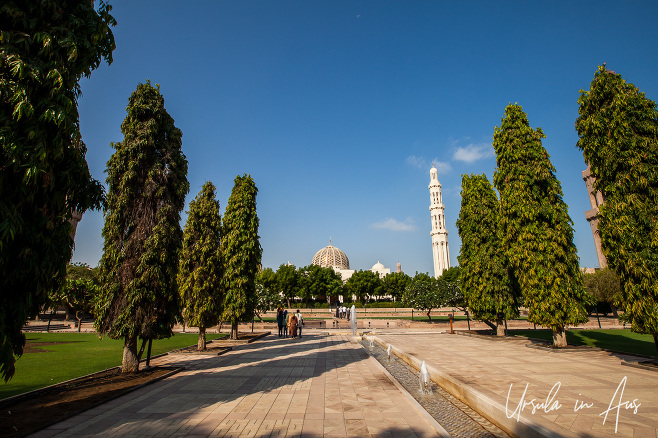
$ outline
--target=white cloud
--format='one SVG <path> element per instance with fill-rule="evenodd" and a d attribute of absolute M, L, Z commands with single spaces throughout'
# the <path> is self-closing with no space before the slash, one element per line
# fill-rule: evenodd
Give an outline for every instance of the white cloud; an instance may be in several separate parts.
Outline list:
<path fill-rule="evenodd" d="M 399 232 L 404 232 L 415 231 L 417 226 L 413 223 L 413 219 L 409 217 L 403 223 L 393 218 L 387 218 L 382 221 L 371 224 L 374 229 L 381 229 Z"/>
<path fill-rule="evenodd" d="M 458 146 L 453 154 L 453 159 L 457 161 L 463 161 L 469 164 L 482 159 L 490 158 L 494 156 L 494 151 L 492 145 L 487 143 L 476 144 L 472 143 L 466 146 Z"/>
<path fill-rule="evenodd" d="M 433 162 L 434 167 L 436 167 L 438 175 L 439 174 L 444 174 L 448 173 L 451 169 L 450 163 L 446 162 L 442 162 L 435 159 Z"/>
<path fill-rule="evenodd" d="M 428 170 L 430 169 L 431 165 L 434 165 L 437 169 L 438 174 L 444 174 L 450 171 L 452 166 L 447 162 L 442 162 L 435 158 L 430 164 L 425 158 L 414 156 L 413 155 L 407 157 L 405 161 L 408 165 L 419 168 L 419 169 Z"/>
<path fill-rule="evenodd" d="M 421 169 L 426 167 L 426 161 L 424 158 L 418 157 L 411 155 L 413 156 L 408 156 L 405 160 L 407 164 Z"/>

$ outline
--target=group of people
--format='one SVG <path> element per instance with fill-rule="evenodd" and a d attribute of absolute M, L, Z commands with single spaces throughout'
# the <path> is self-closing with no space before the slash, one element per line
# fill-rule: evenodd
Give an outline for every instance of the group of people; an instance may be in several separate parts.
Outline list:
<path fill-rule="evenodd" d="M 288 338 L 289 336 L 293 338 L 302 337 L 303 318 L 299 308 L 296 313 L 289 314 L 287 310 L 280 307 L 277 310 L 277 323 L 280 337 Z"/>
<path fill-rule="evenodd" d="M 341 318 L 341 319 L 345 318 L 349 319 L 350 317 L 350 309 L 344 306 L 337 306 L 336 311 L 336 318 Z"/>

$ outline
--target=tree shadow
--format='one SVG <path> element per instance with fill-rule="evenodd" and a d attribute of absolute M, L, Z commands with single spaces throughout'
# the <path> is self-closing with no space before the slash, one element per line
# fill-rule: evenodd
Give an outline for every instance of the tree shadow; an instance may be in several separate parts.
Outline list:
<path fill-rule="evenodd" d="M 624 360 L 647 359 L 642 356 L 648 356 L 651 358 L 658 358 L 658 353 L 652 339 L 646 340 L 629 337 L 625 333 L 616 329 L 607 332 L 588 330 L 567 330 L 567 341 L 569 346 L 582 348 L 591 347 L 602 349 L 619 358 Z M 552 332 L 547 329 L 538 329 L 536 330 L 510 330 L 511 334 L 517 333 L 527 337 L 530 344 L 537 346 L 550 346 L 552 343 Z"/>
<path fill-rule="evenodd" d="M 648 356 L 658 357 L 655 344 L 652 340 L 635 339 L 627 336 L 622 336 L 614 333 L 581 330 L 572 332 L 573 337 L 583 344 L 590 344 L 598 348 L 604 348 L 614 353 L 624 355 L 631 355 L 638 354 Z"/>
<path fill-rule="evenodd" d="M 179 360 L 167 361 L 167 366 L 186 366 L 186 374 L 180 374 L 134 393 L 131 398 L 121 397 L 86 414 L 89 419 L 91 414 L 98 414 L 113 409 L 113 415 L 109 418 L 98 418 L 99 421 L 89 421 L 85 428 L 78 431 L 82 434 L 95 433 L 116 429 L 127 423 L 131 424 L 131 433 L 150 433 L 156 427 L 164 433 L 173 432 L 179 428 L 182 420 L 197 415 L 216 411 L 233 413 L 236 406 L 250 394 L 261 393 L 291 394 L 291 399 L 297 391 L 310 388 L 315 378 L 334 371 L 340 372 L 355 364 L 368 359 L 369 355 L 358 344 L 353 348 L 339 348 L 344 344 L 350 344 L 349 340 L 332 336 L 306 335 L 301 339 L 285 339 L 269 336 L 258 342 L 240 346 L 227 354 L 209 357 L 197 356 L 189 357 L 181 356 Z M 413 435 L 413 429 L 391 426 L 376 436 L 404 436 Z M 369 434 L 365 420 L 350 420 L 351 434 Z M 265 421 L 269 409 L 277 406 L 265 404 L 259 422 Z M 259 408 L 256 403 L 249 417 L 253 419 Z M 302 421 L 304 414 L 296 414 L 298 421 Z M 198 431 L 203 434 L 213 432 L 206 429 Z M 232 407 L 227 406 L 223 411 L 220 406 L 231 403 Z M 298 436 L 316 436 L 308 432 Z M 195 434 L 194 429 L 186 433 Z M 255 436 L 269 436 L 269 433 Z M 287 404 L 282 412 L 287 412 Z"/>

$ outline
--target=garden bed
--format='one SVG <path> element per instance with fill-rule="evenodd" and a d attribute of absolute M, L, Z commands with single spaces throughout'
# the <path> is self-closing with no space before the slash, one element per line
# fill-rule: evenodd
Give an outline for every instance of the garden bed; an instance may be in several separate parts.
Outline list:
<path fill-rule="evenodd" d="M 0 436 L 7 438 L 21 437 L 34 432 L 118 397 L 143 386 L 157 381 L 179 372 L 183 368 L 159 367 L 151 367 L 134 374 L 122 374 L 118 367 L 12 397 L 0 401 Z"/>

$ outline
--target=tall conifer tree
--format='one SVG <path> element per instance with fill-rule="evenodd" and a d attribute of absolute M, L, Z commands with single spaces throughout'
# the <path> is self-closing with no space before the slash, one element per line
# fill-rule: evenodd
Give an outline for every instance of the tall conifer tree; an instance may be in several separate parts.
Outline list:
<path fill-rule="evenodd" d="M 222 244 L 222 258 L 224 265 L 224 286 L 225 294 L 223 315 L 222 319 L 231 323 L 231 339 L 238 339 L 238 323 L 249 320 L 253 317 L 257 304 L 257 297 L 255 281 L 261 262 L 262 251 L 258 234 L 259 221 L 256 209 L 256 202 L 257 188 L 251 176 L 244 175 L 235 177 L 233 189 L 228 202 L 224 217 Z"/>
<path fill-rule="evenodd" d="M 503 245 L 529 311 L 528 321 L 552 328 L 554 347 L 567 346 L 565 327 L 568 323 L 574 325 L 588 321 L 585 305 L 589 300 L 584 290 L 575 246 L 573 242 L 573 230 L 566 203 L 562 199 L 562 190 L 542 141 L 545 136 L 541 128 L 534 129 L 530 127 L 527 117 L 520 106 L 509 104 L 506 109 L 500 128 L 495 128 L 493 145 L 497 156 L 497 168 L 494 175 L 494 183 L 500 194 L 501 218 L 504 233 Z"/>
<path fill-rule="evenodd" d="M 8 380 L 14 373 L 15 358 L 22 354 L 25 339 L 21 329 L 28 317 L 35 316 L 46 302 L 49 292 L 57 289 L 64 277 L 72 252 L 71 224 L 72 210 L 83 213 L 87 208 L 100 208 L 103 196 L 102 185 L 91 177 L 85 158 L 86 148 L 81 138 L 78 113 L 79 81 L 83 76 L 89 77 L 104 59 L 110 64 L 115 45 L 111 27 L 117 23 L 110 14 L 111 6 L 101 2 L 97 11 L 92 1 L 76 2 L 22 0 L 18 1 L 3 1 L 0 11 L 0 377 Z"/>
<path fill-rule="evenodd" d="M 209 181 L 203 185 L 202 189 L 196 197 L 190 204 L 190 208 L 183 235 L 183 241 L 179 264 L 178 278 L 179 292 L 181 296 L 183 309 L 183 317 L 187 325 L 199 328 L 198 350 L 206 350 L 206 328 L 216 325 L 220 314 L 223 296 L 222 283 L 222 272 L 220 247 L 221 237 L 221 218 L 219 212 L 219 203 L 215 198 L 215 186 Z"/>
<path fill-rule="evenodd" d="M 600 215 L 598 229 L 601 234 L 602 250 L 610 267 L 618 274 L 621 282 L 621 304 L 624 310 L 623 318 L 631 323 L 632 330 L 639 333 L 652 334 L 658 351 L 658 120 L 658 113 L 655 102 L 649 99 L 632 84 L 627 82 L 618 74 L 608 69 L 604 66 L 599 67 L 588 91 L 582 91 L 579 100 L 579 116 L 575 124 L 579 135 L 577 147 L 582 150 L 585 160 L 590 164 L 592 173 L 596 178 L 594 189 L 601 191 L 605 202 L 599 208 Z"/>
<path fill-rule="evenodd" d="M 498 199 L 486 175 L 462 175 L 461 206 L 457 227 L 462 244 L 458 258 L 460 286 L 474 319 L 487 321 L 492 320 L 496 322 L 498 336 L 505 336 L 503 320 L 511 319 L 518 316 L 520 295 L 516 282 L 510 279 L 503 243 L 503 237 L 500 222 L 500 208 Z"/>
<path fill-rule="evenodd" d="M 187 161 L 181 150 L 183 133 L 174 126 L 174 119 L 166 112 L 159 86 L 154 87 L 148 82 L 139 85 L 130 98 L 126 117 L 121 126 L 124 141 L 111 144 L 115 151 L 107 165 L 107 205 L 103 230 L 104 250 L 100 263 L 102 288 L 96 307 L 95 326 L 98 332 L 116 339 L 123 338 L 125 343 L 122 366 L 122 372 L 137 372 L 143 347 L 138 354 L 137 348 L 138 336 L 145 340 L 169 337 L 180 310 L 176 278 L 182 235 L 180 216 L 189 187 L 187 179 Z"/>

